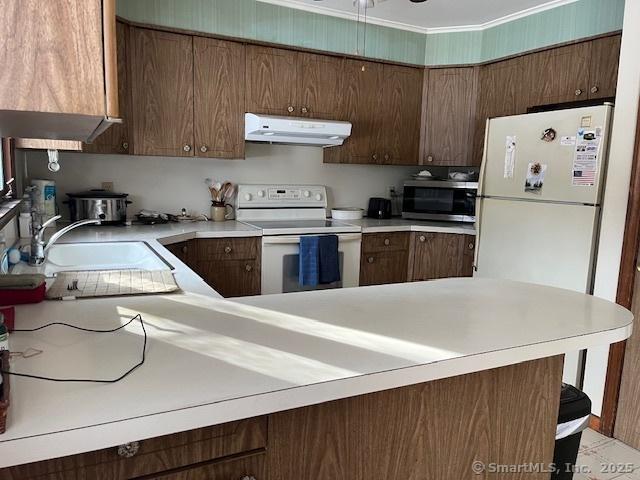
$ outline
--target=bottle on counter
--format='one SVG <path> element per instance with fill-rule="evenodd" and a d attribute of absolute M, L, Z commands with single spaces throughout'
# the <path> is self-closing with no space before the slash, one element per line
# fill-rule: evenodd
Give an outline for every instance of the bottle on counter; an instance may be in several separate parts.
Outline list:
<path fill-rule="evenodd" d="M 0 311 L 0 351 L 5 350 L 9 351 L 9 336 L 8 329 L 4 322 L 4 314 Z"/>

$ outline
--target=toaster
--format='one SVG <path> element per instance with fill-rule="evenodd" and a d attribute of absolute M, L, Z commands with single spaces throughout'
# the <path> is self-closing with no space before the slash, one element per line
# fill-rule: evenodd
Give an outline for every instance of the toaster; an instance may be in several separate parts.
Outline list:
<path fill-rule="evenodd" d="M 391 218 L 392 209 L 392 205 L 391 200 L 384 198 L 374 197 L 369 199 L 367 215 L 370 218 L 382 219 L 386 219 Z"/>

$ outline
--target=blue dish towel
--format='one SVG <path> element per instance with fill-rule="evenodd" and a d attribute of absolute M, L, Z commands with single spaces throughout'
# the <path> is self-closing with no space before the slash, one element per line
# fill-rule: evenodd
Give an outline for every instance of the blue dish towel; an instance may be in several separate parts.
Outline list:
<path fill-rule="evenodd" d="M 319 237 L 315 236 L 300 236 L 299 257 L 299 284 L 302 286 L 310 286 L 314 287 L 318 285 L 319 281 Z"/>
<path fill-rule="evenodd" d="M 335 235 L 327 235 L 319 237 L 319 246 L 318 250 L 319 256 L 319 284 L 327 284 L 340 281 L 339 255 L 338 250 L 338 237 Z"/>

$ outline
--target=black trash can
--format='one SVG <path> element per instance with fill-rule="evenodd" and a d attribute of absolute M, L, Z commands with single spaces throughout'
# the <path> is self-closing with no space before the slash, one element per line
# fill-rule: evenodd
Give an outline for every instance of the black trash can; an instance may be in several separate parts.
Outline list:
<path fill-rule="evenodd" d="M 573 476 L 573 468 L 576 463 L 582 432 L 588 427 L 591 410 L 591 401 L 585 393 L 570 385 L 564 383 L 562 387 L 554 453 L 554 462 L 556 469 L 550 478 L 554 480 L 571 480 Z"/>

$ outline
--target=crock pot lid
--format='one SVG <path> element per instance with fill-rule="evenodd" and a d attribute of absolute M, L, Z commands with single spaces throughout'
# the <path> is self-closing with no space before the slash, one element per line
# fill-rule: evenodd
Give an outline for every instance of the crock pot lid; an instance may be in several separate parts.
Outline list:
<path fill-rule="evenodd" d="M 71 198 L 84 198 L 88 199 L 103 198 L 125 198 L 129 195 L 125 193 L 118 193 L 105 190 L 101 189 L 93 189 L 87 191 L 75 193 L 66 193 Z"/>

